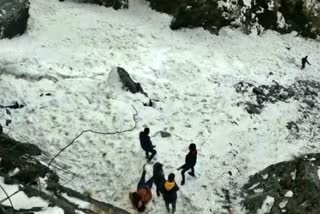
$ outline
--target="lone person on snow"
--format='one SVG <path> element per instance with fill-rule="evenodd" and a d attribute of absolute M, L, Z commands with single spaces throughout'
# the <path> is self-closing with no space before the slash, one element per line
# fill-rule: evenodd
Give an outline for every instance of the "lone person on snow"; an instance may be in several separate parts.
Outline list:
<path fill-rule="evenodd" d="M 178 168 L 178 170 L 181 170 L 182 168 L 181 175 L 182 173 L 182 178 L 181 185 L 184 185 L 185 183 L 185 172 L 191 169 L 191 172 L 187 173 L 190 174 L 188 175 L 195 176 L 194 171 L 194 166 L 196 165 L 197 157 L 197 152 L 196 145 L 193 143 L 189 145 L 189 153 L 186 155 L 185 160 L 185 164 Z"/>
<path fill-rule="evenodd" d="M 154 150 L 155 146 L 152 143 L 149 136 L 150 130 L 149 128 L 145 128 L 143 132 L 140 132 L 139 136 L 140 140 L 140 144 L 142 148 L 145 152 L 146 154 L 146 158 L 149 163 L 157 153 L 155 149 Z M 151 156 L 149 156 L 149 153 L 151 153 Z"/>
<path fill-rule="evenodd" d="M 166 208 L 168 212 L 169 214 L 170 212 L 170 208 L 169 206 L 171 203 L 172 207 L 172 214 L 174 214 L 176 210 L 177 192 L 179 189 L 178 185 L 175 182 L 175 175 L 172 173 L 170 173 L 168 177 L 168 180 L 165 182 L 163 190 L 163 196 L 165 203 Z"/>
<path fill-rule="evenodd" d="M 308 61 L 308 58 L 307 60 L 308 56 L 306 56 L 302 58 L 301 61 L 302 65 L 301 69 L 304 69 L 307 62 L 310 66 L 311 65 Z"/>
<path fill-rule="evenodd" d="M 148 203 L 152 198 L 152 194 L 151 190 L 153 183 L 153 177 L 152 177 L 147 181 L 145 181 L 146 172 L 145 168 L 145 164 L 143 167 L 143 171 L 139 182 L 137 186 L 137 190 L 136 191 L 132 193 L 132 192 L 129 193 L 129 197 L 132 203 L 133 207 L 137 209 L 140 212 L 144 212 Z"/>

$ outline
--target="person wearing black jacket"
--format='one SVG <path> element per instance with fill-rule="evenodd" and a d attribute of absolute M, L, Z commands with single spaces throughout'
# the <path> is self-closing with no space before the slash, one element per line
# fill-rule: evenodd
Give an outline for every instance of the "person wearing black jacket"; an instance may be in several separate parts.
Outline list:
<path fill-rule="evenodd" d="M 146 159 L 150 162 L 156 154 L 157 153 L 155 149 L 154 150 L 155 146 L 152 143 L 149 136 L 150 130 L 149 128 L 145 128 L 143 132 L 140 132 L 139 136 L 141 148 L 145 151 L 146 155 Z M 151 153 L 151 156 L 149 156 L 149 153 Z"/>
<path fill-rule="evenodd" d="M 165 203 L 166 208 L 169 213 L 170 213 L 170 208 L 169 206 L 171 203 L 172 207 L 172 213 L 175 213 L 176 209 L 177 193 L 178 190 L 179 192 L 179 188 L 178 186 L 175 182 L 175 175 L 172 173 L 170 173 L 168 177 L 168 179 L 165 183 L 163 189 L 163 196 Z"/>
<path fill-rule="evenodd" d="M 153 166 L 153 175 L 154 183 L 156 186 L 156 190 L 157 196 L 160 196 L 160 192 L 161 194 L 163 190 L 163 186 L 166 180 L 165 181 L 164 172 L 162 166 L 162 164 L 158 162 L 156 162 Z"/>
<path fill-rule="evenodd" d="M 185 183 L 185 172 L 191 169 L 191 172 L 187 173 L 190 174 L 188 175 L 195 176 L 194 171 L 194 166 L 196 165 L 197 157 L 197 152 L 196 145 L 193 143 L 189 145 L 189 153 L 186 155 L 185 160 L 185 164 L 178 168 L 178 170 L 181 170 L 182 168 L 181 175 L 182 173 L 182 178 L 181 185 L 184 185 Z"/>
<path fill-rule="evenodd" d="M 308 56 L 306 56 L 302 58 L 301 61 L 302 65 L 301 69 L 304 69 L 306 64 L 306 63 L 310 65 L 311 65 L 308 60 Z"/>

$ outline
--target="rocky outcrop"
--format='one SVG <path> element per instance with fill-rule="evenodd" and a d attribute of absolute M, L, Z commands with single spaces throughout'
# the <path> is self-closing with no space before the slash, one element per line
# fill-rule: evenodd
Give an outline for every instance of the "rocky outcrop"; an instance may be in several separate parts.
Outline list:
<path fill-rule="evenodd" d="M 255 0 L 257 1 L 252 1 L 250 10 L 251 18 L 248 17 L 248 21 L 250 20 L 251 23 L 257 22 L 265 29 L 270 29 L 279 31 L 281 33 L 288 33 L 294 31 L 296 31 L 303 36 L 307 37 L 314 38 L 320 33 L 320 16 L 318 15 L 320 11 L 320 1 L 294 0 Z"/>
<path fill-rule="evenodd" d="M 234 86 L 237 93 L 246 94 L 253 98 L 253 101 L 249 102 L 242 103 L 238 103 L 239 106 L 243 104 L 245 105 L 245 109 L 251 114 L 257 114 L 261 113 L 264 107 L 268 104 L 273 104 L 279 102 L 286 102 L 292 99 L 299 101 L 305 105 L 301 105 L 300 110 L 307 113 L 311 110 L 315 109 L 320 106 L 320 102 L 318 94 L 320 93 L 320 83 L 315 81 L 303 80 L 298 80 L 293 84 L 289 86 L 284 86 L 274 81 L 272 85 L 264 85 L 256 86 L 250 83 L 240 82 Z"/>
<path fill-rule="evenodd" d="M 80 212 L 94 214 L 102 213 L 119 214 L 130 214 L 126 211 L 109 204 L 96 200 L 87 195 L 82 194 L 69 188 L 60 185 L 57 173 L 41 163 L 34 157 L 41 154 L 42 152 L 36 145 L 21 143 L 9 137 L 2 133 L 0 136 L 0 156 L 1 160 L 0 165 L 0 176 L 4 178 L 4 183 L 10 185 L 16 184 L 19 185 L 19 190 L 24 192 L 29 197 L 39 197 L 49 203 L 49 206 L 61 208 L 65 213 L 75 214 Z M 35 207 L 23 210 L 15 210 L 13 207 L 5 206 L 1 202 L 0 213 L 33 213 L 47 208 L 45 207 Z M 74 202 L 79 201 L 88 205 L 85 208 Z M 46 178 L 40 183 L 40 178 Z M 40 184 L 43 188 L 38 188 Z"/>
<path fill-rule="evenodd" d="M 27 0 L 1 0 L 0 3 L 0 39 L 3 38 L 12 38 L 18 35 L 20 35 L 24 33 L 27 27 L 27 24 L 29 16 L 29 1 Z"/>
<path fill-rule="evenodd" d="M 243 202 L 248 214 L 264 213 L 260 210 L 267 209 L 269 214 L 279 214 L 283 213 L 298 214 L 305 213 L 312 214 L 316 214 L 320 213 L 320 203 L 319 199 L 320 195 L 320 175 L 319 171 L 320 163 L 320 154 L 309 154 L 293 159 L 295 160 L 278 163 L 270 166 L 249 178 L 249 182 L 243 187 L 244 196 L 245 198 Z"/>
<path fill-rule="evenodd" d="M 320 1 L 298 0 L 252 0 L 251 3 L 246 5 L 243 0 L 161 0 L 149 0 L 152 8 L 158 11 L 173 15 L 173 19 L 171 25 L 171 29 L 178 29 L 184 27 L 203 27 L 217 33 L 220 28 L 224 26 L 242 27 L 247 32 L 251 32 L 254 28 L 259 34 L 268 29 L 275 30 L 281 33 L 287 33 L 296 31 L 303 36 L 313 38 L 320 34 L 320 18 L 318 14 L 320 13 Z"/>

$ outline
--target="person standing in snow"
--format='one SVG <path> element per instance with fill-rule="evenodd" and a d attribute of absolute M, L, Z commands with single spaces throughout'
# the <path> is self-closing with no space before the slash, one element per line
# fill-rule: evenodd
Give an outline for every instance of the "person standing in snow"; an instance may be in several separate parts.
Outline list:
<path fill-rule="evenodd" d="M 165 183 L 163 189 L 163 196 L 165 203 L 166 208 L 168 212 L 169 214 L 170 212 L 170 208 L 169 206 L 171 203 L 172 207 L 172 213 L 174 214 L 176 210 L 177 192 L 179 189 L 178 185 L 175 182 L 175 175 L 172 173 L 170 173 L 168 177 L 168 179 Z"/>
<path fill-rule="evenodd" d="M 194 166 L 196 165 L 197 157 L 197 152 L 196 145 L 193 143 L 192 142 L 189 146 L 189 153 L 186 155 L 185 160 L 185 164 L 178 168 L 178 170 L 181 170 L 182 168 L 181 175 L 182 173 L 182 178 L 181 185 L 184 185 L 185 183 L 185 172 L 191 169 L 191 172 L 187 173 L 190 174 L 188 175 L 195 176 L 194 171 Z"/>
<path fill-rule="evenodd" d="M 155 146 L 152 143 L 149 136 L 150 130 L 149 128 L 145 128 L 143 132 L 140 132 L 139 136 L 141 148 L 145 151 L 146 155 L 146 158 L 149 163 L 157 153 L 155 149 L 154 150 Z M 149 153 L 151 153 L 151 156 L 149 156 Z"/>
<path fill-rule="evenodd" d="M 308 61 L 308 58 L 307 60 L 308 56 L 306 56 L 302 58 L 301 61 L 302 65 L 301 69 L 304 69 L 307 62 L 310 66 L 311 65 Z"/>
<path fill-rule="evenodd" d="M 162 189 L 165 182 L 164 172 L 162 166 L 164 166 L 160 163 L 158 162 L 153 165 L 153 173 L 154 183 L 156 186 L 156 190 L 157 196 L 160 196 L 160 193 L 162 193 L 163 189 Z"/>
<path fill-rule="evenodd" d="M 153 183 L 153 177 L 152 177 L 147 181 L 145 181 L 146 172 L 145 168 L 145 164 L 143 167 L 143 171 L 139 182 L 137 186 L 137 189 L 134 193 L 130 192 L 129 195 L 130 200 L 134 208 L 135 208 L 140 212 L 144 212 L 148 203 L 152 198 L 152 194 L 151 190 Z"/>

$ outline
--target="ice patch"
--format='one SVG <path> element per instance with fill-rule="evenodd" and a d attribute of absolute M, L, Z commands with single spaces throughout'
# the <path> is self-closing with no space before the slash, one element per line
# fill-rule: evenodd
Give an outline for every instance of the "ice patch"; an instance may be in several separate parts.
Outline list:
<path fill-rule="evenodd" d="M 289 191 L 285 194 L 285 197 L 290 198 L 292 198 L 294 194 L 293 193 L 291 190 Z"/>
<path fill-rule="evenodd" d="M 263 203 L 261 207 L 257 212 L 257 214 L 266 214 L 270 213 L 271 210 L 273 206 L 274 202 L 274 198 L 269 196 L 267 196 Z"/>

